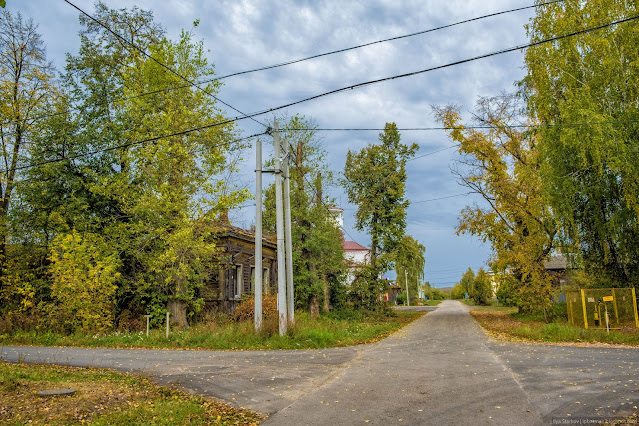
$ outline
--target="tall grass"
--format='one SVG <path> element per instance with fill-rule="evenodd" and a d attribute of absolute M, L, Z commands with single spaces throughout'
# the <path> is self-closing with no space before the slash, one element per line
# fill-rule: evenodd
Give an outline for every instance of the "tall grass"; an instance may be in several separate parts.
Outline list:
<path fill-rule="evenodd" d="M 290 328 L 288 335 L 278 336 L 278 323 L 266 320 L 262 333 L 255 333 L 253 321 L 214 320 L 201 323 L 187 329 L 172 331 L 167 339 L 164 330 L 152 329 L 147 337 L 145 332 L 119 332 L 97 335 L 87 335 L 79 333 L 65 336 L 46 331 L 15 332 L 9 335 L 0 335 L 0 344 L 15 344 L 53 346 L 106 347 L 123 348 L 179 348 L 224 350 L 271 349 L 300 349 L 323 348 L 356 345 L 380 340 L 423 314 L 418 312 L 370 313 L 359 311 L 335 311 L 313 318 L 304 312 L 296 312 L 295 326 Z"/>

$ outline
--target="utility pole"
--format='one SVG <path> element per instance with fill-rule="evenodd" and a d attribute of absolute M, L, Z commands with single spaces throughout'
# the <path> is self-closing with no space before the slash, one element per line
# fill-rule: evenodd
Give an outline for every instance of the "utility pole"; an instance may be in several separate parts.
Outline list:
<path fill-rule="evenodd" d="M 262 329 L 262 275 L 263 271 L 262 260 L 262 173 L 262 143 L 258 136 L 256 143 L 256 191 L 255 195 L 256 205 L 255 232 L 255 264 L 254 287 L 254 312 L 255 330 L 258 334 Z"/>
<path fill-rule="evenodd" d="M 290 182 L 289 165 L 290 161 L 289 154 L 289 143 L 285 139 L 284 144 L 284 167 L 283 171 L 284 183 L 284 198 L 285 230 L 286 260 L 287 305 L 288 324 L 293 328 L 295 324 L 294 311 L 294 294 L 293 275 L 291 221 L 290 190 Z"/>
<path fill-rule="evenodd" d="M 407 302 L 407 306 L 410 306 L 409 298 L 408 283 L 407 275 L 407 271 L 405 268 L 405 282 L 406 290 Z"/>
<path fill-rule="evenodd" d="M 277 246 L 278 282 L 278 289 L 277 300 L 279 320 L 279 335 L 285 335 L 287 331 L 287 318 L 286 277 L 284 233 L 283 224 L 283 208 L 281 174 L 280 143 L 279 126 L 277 121 L 275 121 L 273 134 L 274 138 L 275 185 L 276 201 L 276 224 Z"/>

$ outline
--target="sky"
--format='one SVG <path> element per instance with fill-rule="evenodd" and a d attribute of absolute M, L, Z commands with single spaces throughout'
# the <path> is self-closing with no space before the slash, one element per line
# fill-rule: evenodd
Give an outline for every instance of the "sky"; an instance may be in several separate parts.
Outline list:
<path fill-rule="evenodd" d="M 169 37 L 175 39 L 182 29 L 191 30 L 195 39 L 201 39 L 218 76 L 248 70 L 425 30 L 493 13 L 532 5 L 534 0 L 408 0 L 315 1 L 295 0 L 194 0 L 150 1 L 103 0 L 111 8 L 137 7 L 153 11 L 155 20 L 165 28 Z M 535 9 L 527 9 L 399 40 L 391 41 L 278 68 L 225 79 L 218 98 L 245 113 L 257 112 L 358 83 L 430 68 L 524 44 L 528 41 L 525 28 Z M 517 51 L 412 76 L 354 89 L 296 105 L 283 111 L 288 116 L 301 114 L 315 122 L 319 128 L 383 128 L 386 122 L 395 122 L 400 129 L 439 127 L 432 113 L 432 106 L 457 105 L 465 122 L 470 123 L 477 98 L 516 91 L 515 83 L 525 76 L 523 51 Z M 491 254 L 490 246 L 475 237 L 455 234 L 461 208 L 476 203 L 482 206 L 482 200 L 460 185 L 451 171 L 460 157 L 444 130 L 402 130 L 401 135 L 403 143 L 417 143 L 420 147 L 415 159 L 407 163 L 406 195 L 411 204 L 407 211 L 407 233 L 426 247 L 425 279 L 438 288 L 454 285 L 469 267 L 476 271 L 486 266 Z M 63 0 L 7 0 L 6 9 L 34 20 L 45 43 L 48 57 L 59 70 L 63 69 L 67 53 L 75 54 L 79 46 L 78 11 Z M 379 131 L 340 131 L 319 131 L 330 168 L 338 175 L 343 172 L 346 154 L 377 142 Z M 355 230 L 355 206 L 350 204 L 342 188 L 334 187 L 329 192 L 343 209 L 346 237 L 368 247 L 370 239 L 366 232 Z M 254 191 L 254 150 L 246 149 L 237 183 Z M 244 207 L 229 214 L 234 224 L 248 228 L 254 222 L 254 207 Z M 243 119 L 237 124 L 245 136 L 263 132 L 263 125 Z M 91 15 L 95 9 L 93 1 L 71 0 L 74 4 Z M 266 156 L 273 141 L 263 138 Z M 257 118 L 264 123 L 273 119 L 272 114 Z M 226 107 L 229 117 L 239 115 Z"/>

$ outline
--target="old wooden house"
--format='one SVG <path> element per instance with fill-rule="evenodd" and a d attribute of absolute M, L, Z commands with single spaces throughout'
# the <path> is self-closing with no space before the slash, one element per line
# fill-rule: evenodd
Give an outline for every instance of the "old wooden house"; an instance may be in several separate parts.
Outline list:
<path fill-rule="evenodd" d="M 217 246 L 221 248 L 221 252 L 218 258 L 217 271 L 209 282 L 202 288 L 201 293 L 207 308 L 216 308 L 220 311 L 232 314 L 244 295 L 252 294 L 254 290 L 255 274 L 255 234 L 250 231 L 231 225 L 225 217 L 218 225 L 216 233 Z M 263 268 L 262 272 L 263 294 L 275 294 L 277 290 L 277 282 L 276 241 L 269 237 L 264 237 L 262 247 Z"/>

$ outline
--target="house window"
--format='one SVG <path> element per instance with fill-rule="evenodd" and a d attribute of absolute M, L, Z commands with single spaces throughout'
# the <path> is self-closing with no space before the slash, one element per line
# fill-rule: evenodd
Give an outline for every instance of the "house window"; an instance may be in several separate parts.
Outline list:
<path fill-rule="evenodd" d="M 269 268 L 263 268 L 262 281 L 262 294 L 268 294 L 269 286 Z M 255 286 L 255 269 L 253 265 L 251 268 L 251 273 L 249 291 L 254 294 Z"/>
<path fill-rule="evenodd" d="M 235 278 L 234 280 L 235 284 L 234 293 L 234 297 L 237 299 L 241 297 L 243 288 L 243 278 L 242 273 L 244 268 L 240 265 L 234 269 Z"/>

